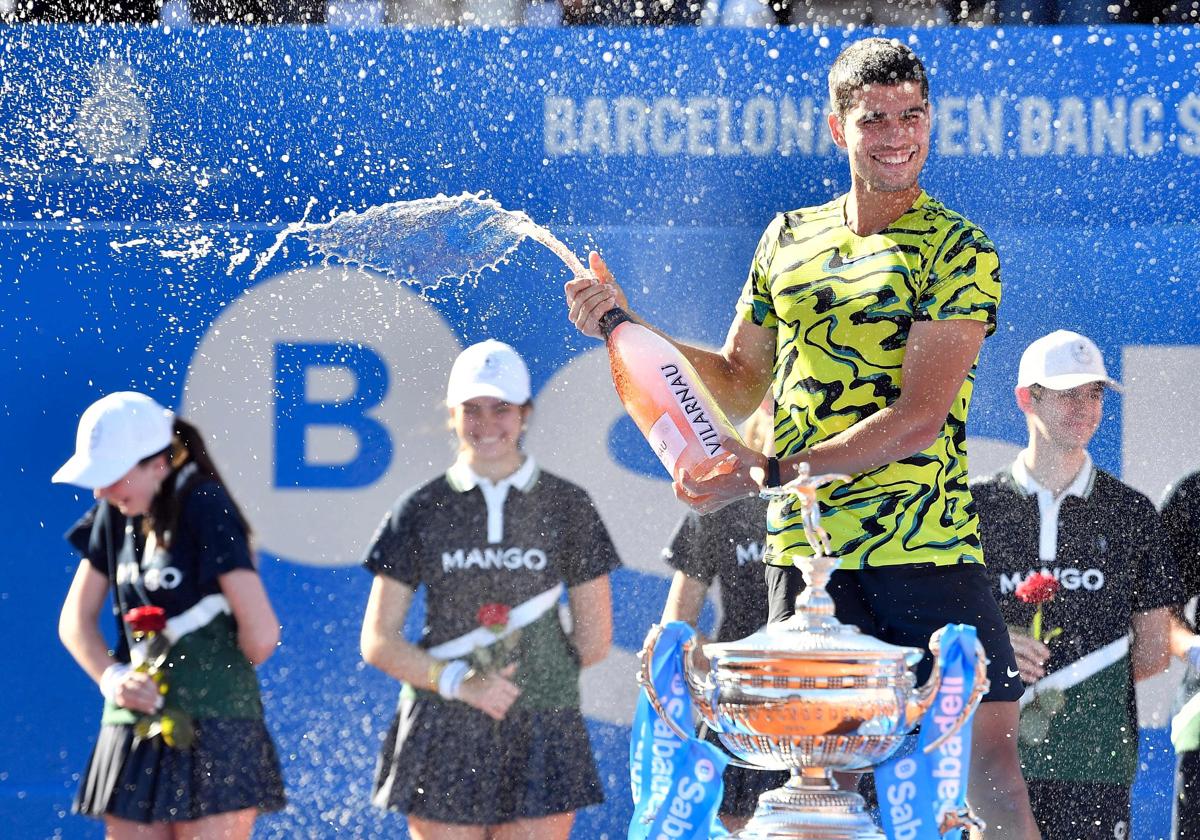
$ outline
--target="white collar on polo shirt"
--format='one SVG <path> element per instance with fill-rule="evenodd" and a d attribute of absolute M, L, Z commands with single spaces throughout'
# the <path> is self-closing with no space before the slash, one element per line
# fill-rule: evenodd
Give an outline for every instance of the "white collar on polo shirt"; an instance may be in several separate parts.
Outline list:
<path fill-rule="evenodd" d="M 478 487 L 484 497 L 488 513 L 488 543 L 493 544 L 500 543 L 503 539 L 504 524 L 503 517 L 503 508 L 509 489 L 514 487 L 524 493 L 529 491 L 537 480 L 537 466 L 532 456 L 526 456 L 522 465 L 512 474 L 496 482 L 490 480 L 474 472 L 465 459 L 460 457 L 446 472 L 452 489 L 464 493 Z"/>
<path fill-rule="evenodd" d="M 523 492 L 529 492 L 536 476 L 537 467 L 533 457 L 527 455 L 521 466 L 509 476 L 494 482 L 475 473 L 465 459 L 461 457 L 448 469 L 447 474 L 454 489 L 458 492 L 466 492 L 478 486 L 514 487 Z"/>
<path fill-rule="evenodd" d="M 1039 560 L 1044 563 L 1055 561 L 1057 553 L 1058 519 L 1062 502 L 1068 495 L 1086 499 L 1090 494 L 1094 480 L 1095 470 L 1090 454 L 1084 452 L 1085 460 L 1077 475 L 1060 496 L 1056 497 L 1052 491 L 1042 486 L 1029 472 L 1025 462 L 1028 448 L 1019 454 L 1011 466 L 1011 473 L 1016 484 L 1028 495 L 1035 495 L 1038 500 L 1040 517 Z"/>

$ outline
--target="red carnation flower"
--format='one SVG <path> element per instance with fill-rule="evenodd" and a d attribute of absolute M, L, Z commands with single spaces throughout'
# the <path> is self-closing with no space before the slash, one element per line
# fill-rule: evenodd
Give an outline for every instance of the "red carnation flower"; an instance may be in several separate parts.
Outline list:
<path fill-rule="evenodd" d="M 509 619 L 510 606 L 499 603 L 488 603 L 480 607 L 477 613 L 477 620 L 480 625 L 498 633 L 506 627 Z"/>
<path fill-rule="evenodd" d="M 492 641 L 478 646 L 472 651 L 469 658 L 474 667 L 485 672 L 500 671 L 514 659 L 521 636 L 521 629 L 507 630 L 512 608 L 502 603 L 489 603 L 481 606 L 477 612 L 476 618 L 480 626 L 488 631 L 493 637 Z"/>
<path fill-rule="evenodd" d="M 1030 604 L 1039 605 L 1054 598 L 1062 586 L 1050 572 L 1042 571 L 1032 574 L 1016 587 L 1014 595 L 1021 601 Z"/>
<path fill-rule="evenodd" d="M 144 606 L 130 610 L 123 616 L 123 620 L 128 624 L 134 632 L 145 633 L 157 633 L 162 631 L 166 625 L 165 611 L 160 607 L 154 606 Z"/>

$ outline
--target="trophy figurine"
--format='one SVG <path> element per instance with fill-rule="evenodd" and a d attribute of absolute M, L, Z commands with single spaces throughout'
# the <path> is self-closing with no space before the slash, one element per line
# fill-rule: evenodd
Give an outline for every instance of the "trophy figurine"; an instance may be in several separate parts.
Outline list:
<path fill-rule="evenodd" d="M 867 770 L 891 757 L 934 702 L 941 680 L 941 667 L 935 667 L 927 683 L 918 688 L 912 669 L 923 656 L 921 649 L 887 644 L 838 621 L 826 586 L 838 560 L 829 555 L 828 535 L 821 526 L 815 488 L 843 476 L 810 476 L 804 467 L 799 478 L 774 493 L 794 495 L 802 507 L 802 521 L 813 555 L 799 560 L 806 586 L 797 599 L 795 615 L 735 642 L 705 645 L 711 668 L 705 671 L 694 664 L 695 641 L 683 645 L 683 672 L 697 713 L 741 766 L 766 770 L 790 770 L 787 784 L 762 795 L 752 820 L 734 836 L 746 840 L 884 840 L 856 791 L 839 789 L 831 773 Z M 976 641 L 973 690 L 950 729 L 925 748 L 931 752 L 966 723 L 988 686 L 984 648 Z M 655 694 L 649 666 L 662 628 L 654 625 L 641 652 L 638 679 L 660 717 L 686 742 L 691 735 L 674 723 Z M 942 829 L 980 824 L 966 811 L 943 815 Z M 931 638 L 930 649 L 941 665 L 940 630 Z"/>

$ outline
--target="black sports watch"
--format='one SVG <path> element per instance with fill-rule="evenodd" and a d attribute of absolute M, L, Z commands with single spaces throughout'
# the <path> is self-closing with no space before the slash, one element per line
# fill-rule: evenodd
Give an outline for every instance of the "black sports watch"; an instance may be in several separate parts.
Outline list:
<path fill-rule="evenodd" d="M 770 456 L 766 461 L 764 484 L 764 488 L 776 488 L 781 486 L 780 463 L 778 457 Z"/>

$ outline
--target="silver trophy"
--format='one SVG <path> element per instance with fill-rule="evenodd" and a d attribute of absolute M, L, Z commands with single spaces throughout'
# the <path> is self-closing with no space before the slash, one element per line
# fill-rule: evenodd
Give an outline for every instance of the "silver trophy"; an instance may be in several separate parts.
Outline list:
<path fill-rule="evenodd" d="M 805 468 L 798 479 L 776 492 L 798 497 L 805 533 L 815 554 L 799 562 L 807 586 L 797 599 L 795 615 L 738 641 L 704 646 L 711 665 L 707 671 L 695 664 L 695 641 L 684 644 L 684 675 L 698 715 L 735 757 L 734 765 L 765 770 L 790 770 L 788 783 L 761 796 L 752 820 L 734 836 L 746 840 L 886 840 L 870 818 L 857 791 L 840 789 L 831 774 L 835 771 L 865 771 L 891 757 L 933 703 L 941 681 L 940 631 L 930 639 L 930 648 L 938 662 L 926 684 L 918 688 L 911 669 L 924 655 L 920 649 L 887 644 L 838 621 L 826 586 L 838 560 L 829 555 L 828 535 L 821 527 L 815 488 L 846 476 L 829 475 L 809 477 Z M 655 694 L 650 668 L 661 627 L 654 625 L 641 652 L 638 679 L 660 717 L 684 740 L 691 736 L 676 725 Z M 988 688 L 985 652 L 977 641 L 973 692 L 952 727 L 926 749 L 931 752 L 963 726 Z M 984 827 L 968 811 L 943 815 L 941 831 L 956 827 Z"/>

